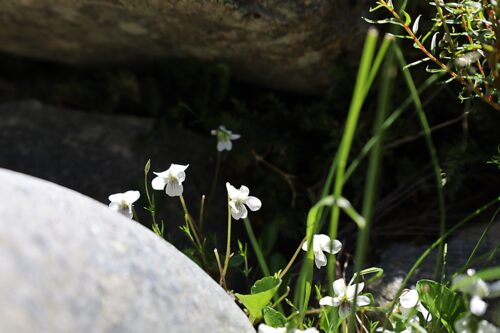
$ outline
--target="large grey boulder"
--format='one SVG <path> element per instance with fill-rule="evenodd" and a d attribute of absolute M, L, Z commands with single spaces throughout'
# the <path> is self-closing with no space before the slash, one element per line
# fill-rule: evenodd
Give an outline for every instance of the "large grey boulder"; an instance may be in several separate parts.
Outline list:
<path fill-rule="evenodd" d="M 172 246 L 138 224 L 110 210 L 105 206 L 85 196 L 54 184 L 0 168 L 0 332 L 32 333 L 85 332 L 163 332 L 168 333 L 205 332 L 249 333 L 254 331 L 246 317 L 230 297 L 216 283 L 191 261 Z"/>
<path fill-rule="evenodd" d="M 327 87 L 333 77 L 331 71 L 337 62 L 358 61 L 352 55 L 360 46 L 366 31 L 366 25 L 361 18 L 376 1 L 370 0 L 293 0 L 125 0 L 1 0 L 0 5 L 0 50 L 28 57 L 53 60 L 72 64 L 87 65 L 114 63 L 141 63 L 168 58 L 189 57 L 210 61 L 223 61 L 231 65 L 238 76 L 273 87 L 303 92 L 316 92 Z"/>

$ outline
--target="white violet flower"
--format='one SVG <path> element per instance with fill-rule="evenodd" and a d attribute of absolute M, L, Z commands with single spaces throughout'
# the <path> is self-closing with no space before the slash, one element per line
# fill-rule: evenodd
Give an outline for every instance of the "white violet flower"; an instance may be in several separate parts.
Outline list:
<path fill-rule="evenodd" d="M 260 324 L 258 328 L 258 333 L 285 333 L 287 332 L 287 328 L 285 327 L 281 327 L 275 328 L 264 324 Z"/>
<path fill-rule="evenodd" d="M 419 295 L 417 291 L 413 289 L 411 290 L 404 290 L 399 299 L 400 307 L 401 314 L 406 318 L 408 318 L 412 310 L 415 309 L 419 312 L 421 312 L 424 318 L 428 321 L 432 320 L 432 316 L 422 304 L 419 300 Z M 415 315 L 414 317 L 410 318 L 410 323 L 418 319 Z"/>
<path fill-rule="evenodd" d="M 249 188 L 243 185 L 241 186 L 239 190 L 237 189 L 228 182 L 227 181 L 226 186 L 229 197 L 229 205 L 231 209 L 231 214 L 234 219 L 237 220 L 241 218 L 246 218 L 248 214 L 247 207 L 246 209 L 245 205 L 252 211 L 256 211 L 260 209 L 262 205 L 261 201 L 257 198 L 253 196 L 249 196 Z"/>
<path fill-rule="evenodd" d="M 128 191 L 124 193 L 118 193 L 110 195 L 108 199 L 111 201 L 109 205 L 110 209 L 118 212 L 129 218 L 133 218 L 133 214 L 132 207 L 134 202 L 140 198 L 140 191 Z"/>
<path fill-rule="evenodd" d="M 308 328 L 304 330 L 295 329 L 293 332 L 294 333 L 319 333 L 319 332 L 316 328 L 312 327 L 313 328 Z"/>
<path fill-rule="evenodd" d="M 319 302 L 320 305 L 326 305 L 330 306 L 339 307 L 339 315 L 343 318 L 347 317 L 351 310 L 353 301 L 356 297 L 356 305 L 360 307 L 365 306 L 370 304 L 370 300 L 367 296 L 361 295 L 357 295 L 362 291 L 364 287 L 364 283 L 357 284 L 357 294 L 356 291 L 356 284 L 346 286 L 345 282 L 346 281 L 342 278 L 333 282 L 333 288 L 335 297 L 326 296 L 322 298 Z"/>
<path fill-rule="evenodd" d="M 152 188 L 156 190 L 165 190 L 166 194 L 172 197 L 178 196 L 182 195 L 183 191 L 183 187 L 182 183 L 186 177 L 185 170 L 188 168 L 189 164 L 187 165 L 171 164 L 170 168 L 165 171 L 159 173 L 155 172 L 154 173 L 157 177 L 152 180 Z"/>
<path fill-rule="evenodd" d="M 458 289 L 463 292 L 471 296 L 469 307 L 472 314 L 479 316 L 483 316 L 486 311 L 487 307 L 487 303 L 482 300 L 488 296 L 489 296 L 489 289 L 487 284 L 481 279 L 477 277 L 474 277 L 475 271 L 474 269 L 467 269 L 467 275 L 459 275 L 453 279 L 453 284 L 457 284 L 461 282 L 464 278 L 473 278 L 470 282 L 463 286 Z"/>
<path fill-rule="evenodd" d="M 336 254 L 340 251 L 342 246 L 341 242 L 337 240 L 333 240 L 333 243 L 328 235 L 322 234 L 318 234 L 313 236 L 312 244 L 315 264 L 318 269 L 322 267 L 327 265 L 327 258 L 324 252 L 333 253 L 331 254 Z M 307 251 L 308 247 L 307 241 L 305 241 L 302 247 L 302 250 Z"/>
<path fill-rule="evenodd" d="M 232 148 L 232 141 L 235 140 L 239 139 L 241 136 L 238 134 L 233 133 L 229 130 L 225 128 L 226 127 L 222 125 L 217 129 L 215 129 L 211 131 L 211 135 L 217 136 L 218 143 L 217 144 L 217 150 L 220 152 L 225 150 L 230 151 Z"/>

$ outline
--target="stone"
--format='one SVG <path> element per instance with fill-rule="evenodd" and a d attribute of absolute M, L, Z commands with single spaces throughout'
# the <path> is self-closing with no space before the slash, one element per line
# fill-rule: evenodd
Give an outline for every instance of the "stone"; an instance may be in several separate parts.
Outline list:
<path fill-rule="evenodd" d="M 347 63 L 355 63 L 368 26 L 361 17 L 368 15 L 368 8 L 376 3 L 371 0 L 298 0 L 294 1 L 272 0 L 211 0 L 207 1 L 189 0 L 78 0 L 74 1 L 58 0 L 8 0 L 0 2 L 0 50 L 6 52 L 27 57 L 50 60 L 83 66 L 114 64 L 143 64 L 169 58 L 193 58 L 205 61 L 219 61 L 229 64 L 236 75 L 244 79 L 275 88 L 306 93 L 317 93 L 327 88 L 333 79 L 342 80 L 342 73 L 332 74 L 332 69 L 340 69 Z"/>
<path fill-rule="evenodd" d="M 189 184 L 185 194 L 197 202 L 202 194 L 206 194 L 210 189 L 210 179 L 206 180 L 212 166 L 210 162 L 216 155 L 216 141 L 208 132 L 206 137 L 184 130 L 169 128 L 161 128 L 154 119 L 129 116 L 98 114 L 49 106 L 33 100 L 0 104 L 0 167 L 6 168 L 48 180 L 82 193 L 103 202 L 108 202 L 109 194 L 134 189 L 144 191 L 143 170 L 147 160 L 151 159 L 151 171 L 165 171 L 171 163 L 190 164 L 187 179 Z"/>
<path fill-rule="evenodd" d="M 42 332 L 52 333 L 65 332 L 165 332 L 174 333 L 197 332 L 245 333 L 255 332 L 245 315 L 226 292 L 197 266 L 171 245 L 140 225 L 112 211 L 105 206 L 81 194 L 49 182 L 0 168 L 0 273 L 0 331 L 21 333 Z"/>

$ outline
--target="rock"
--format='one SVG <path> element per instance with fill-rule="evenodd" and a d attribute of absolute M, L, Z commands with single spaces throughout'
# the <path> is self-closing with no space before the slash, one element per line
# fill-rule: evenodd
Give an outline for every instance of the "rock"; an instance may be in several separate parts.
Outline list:
<path fill-rule="evenodd" d="M 197 266 L 172 246 L 138 224 L 110 210 L 105 206 L 85 196 L 54 184 L 7 170 L 0 169 L 0 264 L 0 331 L 21 333 L 44 332 L 56 333 L 61 332 L 165 332 L 174 333 L 197 332 L 218 332 L 233 333 L 255 332 L 244 314 L 227 294 Z"/>
<path fill-rule="evenodd" d="M 395 243 L 387 247 L 383 252 L 380 261 L 376 266 L 384 269 L 384 276 L 380 282 L 371 286 L 379 304 L 385 304 L 393 300 L 403 280 L 410 269 L 428 247 L 424 245 L 417 246 L 405 243 Z M 485 223 L 477 223 L 463 229 L 450 238 L 447 243 L 446 275 L 448 279 L 465 265 L 477 242 L 486 227 Z M 500 265 L 500 255 L 496 249 L 498 245 L 498 235 L 500 235 L 500 220 L 495 220 L 474 257 L 475 259 L 493 254 L 487 264 L 475 265 L 473 260 L 471 267 L 477 269 L 496 266 Z M 435 250 L 422 262 L 409 282 L 408 287 L 414 286 L 419 279 L 434 279 L 434 270 L 437 250 Z M 500 298 L 488 300 L 489 306 L 486 318 L 500 327 Z"/>
<path fill-rule="evenodd" d="M 307 0 L 290 1 L 276 0 L 212 0 L 208 1 L 186 0 L 182 1 L 92 0 L 67 1 L 63 0 L 14 0 L 0 3 L 0 50 L 23 56 L 86 66 L 100 64 L 143 63 L 170 58 L 189 57 L 210 61 L 220 61 L 230 64 L 237 76 L 272 87 L 307 93 L 316 92 L 327 87 L 335 75 L 331 73 L 333 67 L 340 68 L 339 64 L 359 60 L 352 55 L 359 52 L 367 27 L 361 17 L 367 13 L 372 0 L 351 1 Z"/>
<path fill-rule="evenodd" d="M 103 202 L 107 202 L 109 194 L 130 189 L 143 189 L 143 169 L 148 159 L 152 160 L 151 171 L 163 171 L 169 167 L 170 163 L 189 164 L 188 174 L 189 188 L 186 192 L 197 200 L 203 194 L 209 192 L 210 180 L 206 180 L 207 167 L 211 166 L 209 159 L 215 156 L 215 139 L 208 140 L 204 137 L 188 131 L 169 128 L 159 128 L 153 119 L 129 116 L 107 115 L 51 107 L 36 101 L 22 101 L 0 105 L 0 166 L 48 180 L 82 193 Z"/>
<path fill-rule="evenodd" d="M 151 158 L 151 171 L 164 171 L 173 163 L 190 165 L 186 172 L 186 177 L 184 194 L 188 207 L 196 217 L 201 195 L 209 193 L 214 171 L 214 161 L 216 154 L 216 139 L 208 133 L 204 136 L 186 130 L 163 127 L 152 119 L 118 115 L 108 115 L 64 109 L 48 106 L 36 101 L 21 101 L 0 105 L 0 167 L 6 168 L 47 180 L 87 195 L 101 202 L 108 203 L 108 196 L 113 193 L 124 192 L 128 190 L 138 190 L 142 193 L 141 203 L 137 203 L 137 211 L 144 225 L 151 225 L 151 219 L 142 207 L 147 205 L 144 189 L 144 164 Z M 165 220 L 167 233 L 171 236 L 185 238 L 180 232 L 178 226 L 184 223 L 181 205 L 177 198 L 169 198 L 157 191 L 159 216 Z M 218 181 L 217 189 L 206 212 L 205 217 L 207 230 L 216 230 L 224 223 L 227 212 L 225 202 L 225 172 Z M 154 177 L 150 173 L 149 182 Z"/>

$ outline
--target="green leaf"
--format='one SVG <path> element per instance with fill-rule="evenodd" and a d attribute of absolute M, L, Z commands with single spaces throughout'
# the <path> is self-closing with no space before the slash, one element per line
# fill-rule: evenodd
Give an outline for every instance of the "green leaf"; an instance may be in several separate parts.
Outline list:
<path fill-rule="evenodd" d="M 281 313 L 266 305 L 263 309 L 263 314 L 264 320 L 266 325 L 276 328 L 281 327 L 286 327 L 287 323 L 286 317 Z"/>
<path fill-rule="evenodd" d="M 255 283 L 251 289 L 251 294 L 244 295 L 236 293 L 235 295 L 237 298 L 245 307 L 249 312 L 250 317 L 251 321 L 262 318 L 262 311 L 265 306 L 269 304 L 269 303 L 281 284 L 281 281 L 278 277 L 268 276 L 255 282 Z"/>
<path fill-rule="evenodd" d="M 435 319 L 440 320 L 443 325 L 450 333 L 454 332 L 453 325 L 455 321 L 465 314 L 466 310 L 463 298 L 443 285 L 431 280 L 419 280 L 416 287 L 421 301 L 433 316 L 433 320 Z"/>

